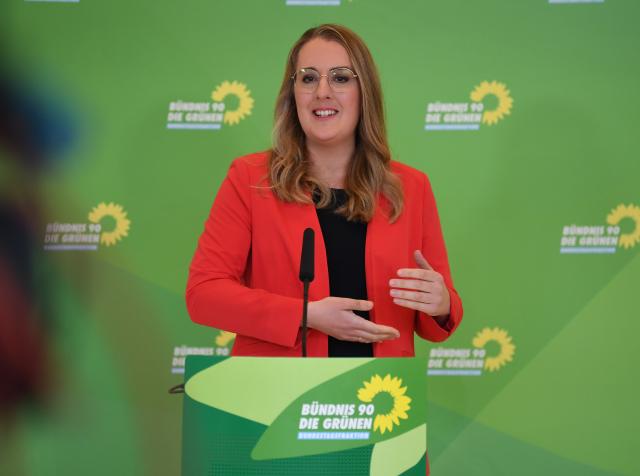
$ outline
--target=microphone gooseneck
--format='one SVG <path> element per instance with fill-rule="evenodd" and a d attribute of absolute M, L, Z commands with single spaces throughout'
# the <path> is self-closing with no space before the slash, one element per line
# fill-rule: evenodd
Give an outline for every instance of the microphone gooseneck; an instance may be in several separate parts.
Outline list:
<path fill-rule="evenodd" d="M 303 306 L 301 332 L 302 342 L 302 356 L 307 358 L 307 350 L 306 346 L 307 342 L 307 320 L 308 294 L 309 286 L 314 278 L 314 243 L 315 233 L 313 229 L 308 228 L 304 230 L 302 244 L 299 278 L 303 283 Z"/>

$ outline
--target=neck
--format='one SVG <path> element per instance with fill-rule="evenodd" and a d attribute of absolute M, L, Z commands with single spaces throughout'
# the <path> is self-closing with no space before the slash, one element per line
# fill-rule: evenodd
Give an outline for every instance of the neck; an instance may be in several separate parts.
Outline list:
<path fill-rule="evenodd" d="M 337 146 L 333 145 L 315 144 L 307 144 L 307 148 L 311 163 L 311 171 L 314 177 L 328 186 L 332 188 L 344 188 L 344 184 L 347 171 L 355 150 L 355 142 Z"/>

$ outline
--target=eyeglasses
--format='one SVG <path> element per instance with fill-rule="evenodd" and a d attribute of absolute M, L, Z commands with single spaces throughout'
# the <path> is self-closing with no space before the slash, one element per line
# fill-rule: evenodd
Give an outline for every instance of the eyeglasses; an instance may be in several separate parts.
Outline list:
<path fill-rule="evenodd" d="M 356 79 L 358 75 L 354 73 L 351 69 L 344 67 L 330 69 L 328 74 L 322 75 L 316 70 L 312 68 L 303 68 L 297 71 L 291 77 L 294 81 L 295 86 L 301 90 L 307 92 L 313 92 L 317 89 L 322 77 L 326 77 L 332 90 L 336 92 L 344 92 L 354 87 L 357 83 Z"/>

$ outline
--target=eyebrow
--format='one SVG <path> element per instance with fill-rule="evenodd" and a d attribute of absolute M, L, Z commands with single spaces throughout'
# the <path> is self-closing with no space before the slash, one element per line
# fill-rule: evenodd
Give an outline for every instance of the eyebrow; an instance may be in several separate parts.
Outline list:
<path fill-rule="evenodd" d="M 349 69 L 353 69 L 353 67 L 349 66 L 339 65 L 341 66 L 334 66 L 330 68 L 329 67 L 329 71 L 335 69 L 344 68 Z M 311 66 L 306 66 L 298 69 L 312 69 L 316 71 L 318 71 L 318 68 Z"/>

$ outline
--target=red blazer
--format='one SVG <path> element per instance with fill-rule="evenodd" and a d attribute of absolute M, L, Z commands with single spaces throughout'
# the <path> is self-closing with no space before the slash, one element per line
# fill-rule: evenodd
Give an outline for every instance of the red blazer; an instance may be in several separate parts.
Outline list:
<path fill-rule="evenodd" d="M 186 293 L 187 308 L 193 322 L 237 333 L 232 355 L 271 356 L 301 356 L 300 326 L 302 307 L 302 285 L 298 278 L 303 230 L 309 227 L 314 229 L 316 237 L 315 256 L 315 279 L 310 286 L 309 297 L 312 302 L 329 296 L 329 283 L 325 247 L 314 204 L 286 203 L 278 199 L 266 185 L 268 153 L 257 153 L 234 160 L 218 192 L 191 264 Z M 384 197 L 379 198 L 374 216 L 367 226 L 365 264 L 368 299 L 375 303 L 369 317 L 374 322 L 394 327 L 401 333 L 398 339 L 373 344 L 374 356 L 379 357 L 414 356 L 414 332 L 425 339 L 438 342 L 446 339 L 459 324 L 463 313 L 461 300 L 453 286 L 435 202 L 428 179 L 424 173 L 394 161 L 390 167 L 401 179 L 405 196 L 403 213 L 394 224 L 389 223 L 384 212 L 387 203 Z M 416 268 L 412 252 L 419 248 L 433 268 L 442 274 L 450 293 L 451 309 L 447 330 L 440 327 L 431 316 L 393 304 L 388 283 L 400 268 Z M 307 348 L 310 356 L 326 357 L 328 353 L 328 335 L 309 328 Z"/>

